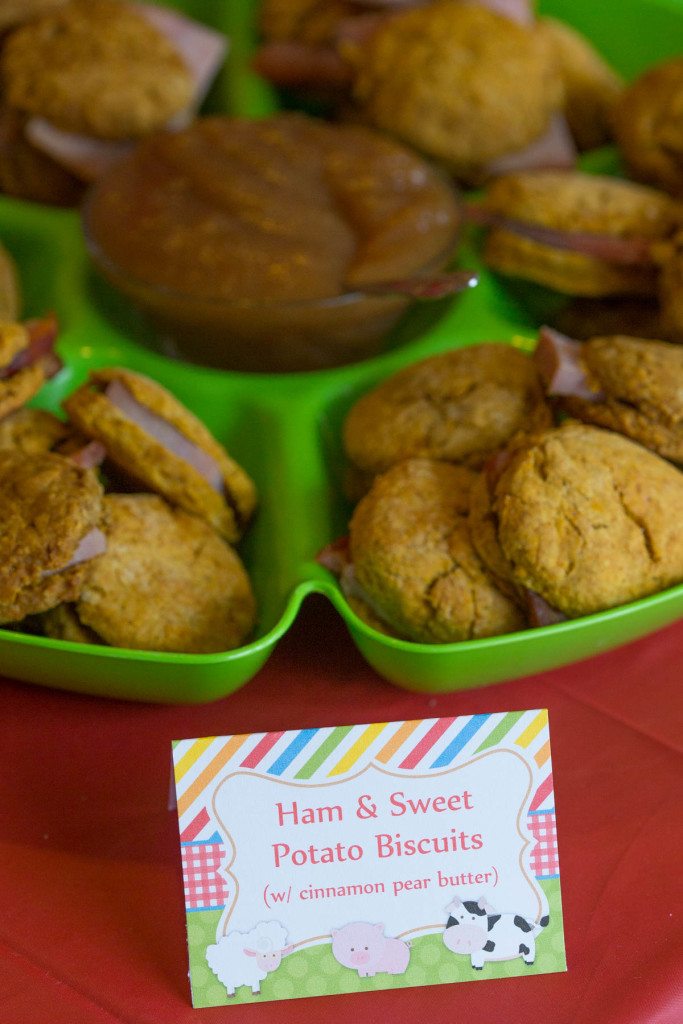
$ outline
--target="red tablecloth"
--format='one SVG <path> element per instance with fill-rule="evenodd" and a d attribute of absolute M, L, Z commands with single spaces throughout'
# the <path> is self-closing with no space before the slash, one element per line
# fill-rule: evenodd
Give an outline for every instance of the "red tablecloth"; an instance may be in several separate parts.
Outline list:
<path fill-rule="evenodd" d="M 622 649 L 561 670 L 494 687 L 442 696 L 416 695 L 391 686 L 376 675 L 357 654 L 336 614 L 323 599 L 312 599 L 262 672 L 237 694 L 215 704 L 196 707 L 153 706 L 96 699 L 0 680 L 2 707 L 0 987 L 1 1024 L 136 1024 L 229 1021 L 250 1024 L 326 1021 L 354 1014 L 362 1020 L 437 1024 L 462 1019 L 493 1024 L 549 1021 L 559 1024 L 679 1024 L 683 1019 L 683 885 L 683 802 L 681 740 L 683 725 L 683 622 Z M 193 1011 L 190 1004 L 177 820 L 167 809 L 171 740 L 186 737 L 530 708 L 549 707 L 568 965 L 567 973 Z"/>

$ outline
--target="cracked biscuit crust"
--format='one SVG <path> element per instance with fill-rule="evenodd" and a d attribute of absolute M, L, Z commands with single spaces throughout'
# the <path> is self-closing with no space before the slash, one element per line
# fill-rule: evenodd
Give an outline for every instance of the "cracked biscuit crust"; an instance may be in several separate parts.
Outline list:
<path fill-rule="evenodd" d="M 551 417 L 534 364 L 524 353 L 504 343 L 482 343 L 431 357 L 398 371 L 356 402 L 346 418 L 343 435 L 347 457 L 357 470 L 369 478 L 405 458 L 426 457 L 477 466 L 481 465 L 489 453 L 502 446 L 517 432 L 543 429 L 551 424 Z"/>
<path fill-rule="evenodd" d="M 31 455 L 52 451 L 56 445 L 70 437 L 72 432 L 66 424 L 50 413 L 39 409 L 21 408 L 0 421 L 0 450 L 9 449 L 17 449 Z"/>
<path fill-rule="evenodd" d="M 100 522 L 102 507 L 102 488 L 93 471 L 83 469 L 54 454 L 29 455 L 19 451 L 0 451 L 0 622 L 20 621 L 27 615 L 43 611 L 63 601 L 75 600 L 80 591 L 87 563 L 82 563 L 60 572 L 70 561 L 83 537 Z"/>
<path fill-rule="evenodd" d="M 476 474 L 466 468 L 424 459 L 412 459 L 397 465 L 375 480 L 372 488 L 355 509 L 350 525 L 350 551 L 356 577 L 371 609 L 401 637 L 424 643 L 446 643 L 510 632 L 524 627 L 520 609 L 496 588 L 472 546 L 467 523 L 470 491 Z"/>
<path fill-rule="evenodd" d="M 146 489 L 158 492 L 170 502 L 209 521 L 229 542 L 239 539 L 256 506 L 256 489 L 250 477 L 228 454 L 203 424 L 169 392 L 150 378 L 118 367 L 92 372 L 88 383 L 67 397 L 64 407 L 69 417 L 82 433 L 103 443 L 108 455 L 117 466 Z M 103 392 L 111 381 L 119 381 L 138 403 L 164 419 L 188 440 L 210 455 L 220 469 L 225 493 L 220 493 L 185 459 L 175 454 L 114 405 Z"/>
<path fill-rule="evenodd" d="M 190 103 L 193 87 L 190 73 L 181 56 L 165 37 L 134 9 L 134 5 L 111 0 L 74 0 L 31 21 L 12 32 L 5 45 L 0 65 L 8 104 L 26 114 L 44 117 L 63 130 L 109 139 L 137 137 L 161 127 Z"/>
<path fill-rule="evenodd" d="M 555 56 L 541 35 L 482 7 L 463 4 L 436 3 L 394 16 L 381 25 L 364 46 L 344 49 L 344 54 L 355 67 L 354 98 L 370 122 L 439 160 L 467 184 L 478 184 L 487 165 L 505 154 L 520 150 L 543 134 L 563 101 L 563 87 Z"/>
<path fill-rule="evenodd" d="M 683 347 L 662 341 L 624 336 L 595 337 L 583 343 L 580 358 L 605 395 L 601 400 L 591 401 L 571 396 L 561 400 L 561 407 L 574 418 L 619 432 L 679 464 L 683 464 Z"/>
<path fill-rule="evenodd" d="M 181 510 L 171 508 L 161 497 L 147 494 L 111 495 L 104 498 L 104 528 L 107 538 L 107 552 L 93 563 L 75 607 L 80 623 L 90 629 L 110 645 L 147 650 L 202 653 L 225 651 L 240 645 L 254 626 L 255 602 L 250 582 L 239 556 L 206 522 Z"/>
<path fill-rule="evenodd" d="M 488 494 L 488 519 L 481 514 L 487 502 L 473 502 L 472 528 L 479 552 L 493 571 L 541 595 L 549 604 L 571 618 L 593 613 L 644 597 L 683 580 L 683 535 L 679 527 L 683 490 L 683 472 L 624 436 L 569 420 L 559 428 L 546 432 L 516 451 Z"/>

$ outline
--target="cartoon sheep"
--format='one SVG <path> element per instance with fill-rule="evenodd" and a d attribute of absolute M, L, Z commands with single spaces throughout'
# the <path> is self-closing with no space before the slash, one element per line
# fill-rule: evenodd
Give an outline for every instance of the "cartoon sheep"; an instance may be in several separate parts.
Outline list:
<path fill-rule="evenodd" d="M 248 933 L 232 931 L 219 939 L 217 943 L 207 947 L 206 954 L 207 961 L 211 969 L 225 987 L 229 996 L 234 996 L 237 988 L 248 985 L 254 995 L 260 994 L 260 984 L 268 974 L 278 968 L 283 957 L 292 951 L 293 945 L 285 945 L 287 938 L 287 930 L 277 921 L 262 922 L 257 923 Z"/>

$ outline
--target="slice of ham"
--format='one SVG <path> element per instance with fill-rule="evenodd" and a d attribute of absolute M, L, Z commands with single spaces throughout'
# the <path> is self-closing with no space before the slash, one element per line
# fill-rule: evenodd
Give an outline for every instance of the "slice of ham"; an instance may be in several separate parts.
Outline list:
<path fill-rule="evenodd" d="M 459 293 L 477 285 L 479 278 L 474 271 L 465 270 L 428 276 L 418 276 L 406 279 L 363 286 L 361 290 L 363 294 L 376 295 L 405 295 L 416 299 L 433 300 Z"/>
<path fill-rule="evenodd" d="M 469 222 L 491 228 L 497 228 L 511 232 L 551 247 L 573 251 L 614 264 L 648 267 L 654 265 L 653 250 L 654 240 L 638 236 L 629 237 L 573 231 L 566 231 L 531 222 L 518 220 L 489 209 L 482 202 L 472 202 L 464 205 L 464 216 Z"/>
<path fill-rule="evenodd" d="M 255 72 L 275 85 L 284 87 L 344 89 L 350 85 L 352 78 L 351 68 L 332 47 L 307 45 L 296 41 L 284 40 L 264 43 L 256 53 L 252 61 L 252 67 Z M 353 17 L 352 22 L 359 20 Z"/>
<path fill-rule="evenodd" d="M 99 467 L 103 462 L 106 456 L 106 448 L 102 443 L 96 440 L 92 440 L 84 444 L 79 448 L 69 453 L 67 457 L 69 461 L 82 468 L 87 469 L 93 469 Z"/>
<path fill-rule="evenodd" d="M 45 571 L 41 574 L 41 578 L 46 578 L 101 555 L 106 551 L 107 543 L 105 534 L 98 528 L 93 528 L 84 535 L 78 544 L 70 560 L 64 565 L 59 568 Z"/>
<path fill-rule="evenodd" d="M 345 567 L 350 564 L 350 542 L 347 534 L 331 542 L 319 551 L 316 557 L 316 561 L 322 566 L 330 571 L 334 574 L 339 577 L 342 573 Z"/>
<path fill-rule="evenodd" d="M 49 314 L 45 317 L 26 321 L 24 325 L 27 331 L 28 342 L 26 347 L 16 354 L 9 364 L 0 368 L 0 379 L 7 379 L 21 370 L 41 360 L 45 374 L 48 378 L 55 375 L 63 365 L 61 361 L 54 351 L 54 346 L 58 333 L 58 324 L 54 314 Z"/>
<path fill-rule="evenodd" d="M 189 463 L 219 493 L 224 493 L 224 483 L 220 468 L 212 456 L 191 441 L 169 422 L 137 401 L 121 381 L 115 379 L 108 384 L 105 393 L 106 397 L 128 418 L 153 437 L 170 452 Z"/>
<path fill-rule="evenodd" d="M 582 342 L 573 339 L 547 326 L 542 326 L 539 332 L 537 346 L 532 356 L 548 394 L 552 396 L 574 396 L 596 402 L 601 400 L 605 397 L 598 385 L 592 382 L 582 357 Z"/>
<path fill-rule="evenodd" d="M 540 595 L 536 592 L 527 588 L 524 592 L 524 599 L 529 625 L 533 627 L 538 627 L 550 625 L 565 621 L 567 621 L 567 616 L 550 604 Z"/>
<path fill-rule="evenodd" d="M 183 58 L 193 76 L 194 88 L 192 102 L 169 122 L 168 128 L 178 128 L 188 123 L 203 101 L 227 52 L 228 42 L 225 36 L 170 9 L 144 4 L 133 4 L 135 10 L 168 38 Z M 133 143 L 127 140 L 109 141 L 63 131 L 41 117 L 28 118 L 24 131 L 29 142 L 85 182 L 93 182 L 132 148 Z"/>
<path fill-rule="evenodd" d="M 556 114 L 550 118 L 549 126 L 542 136 L 521 150 L 506 154 L 489 164 L 484 174 L 490 179 L 504 174 L 530 170 L 550 169 L 557 170 L 569 170 L 575 168 L 579 156 L 565 117 L 561 114 Z"/>

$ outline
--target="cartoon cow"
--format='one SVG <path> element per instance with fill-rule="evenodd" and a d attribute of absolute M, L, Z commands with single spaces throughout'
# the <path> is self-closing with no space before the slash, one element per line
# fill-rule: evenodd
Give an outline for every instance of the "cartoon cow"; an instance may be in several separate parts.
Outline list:
<path fill-rule="evenodd" d="M 470 956 L 472 968 L 480 971 L 487 961 L 514 959 L 521 956 L 525 964 L 532 965 L 535 960 L 535 939 L 540 930 L 549 924 L 549 916 L 542 917 L 538 923 L 530 922 L 522 915 L 510 913 L 498 913 L 483 897 L 477 901 L 467 900 L 463 902 L 456 896 L 445 909 L 449 914 L 443 938 L 446 947 L 453 952 Z"/>

